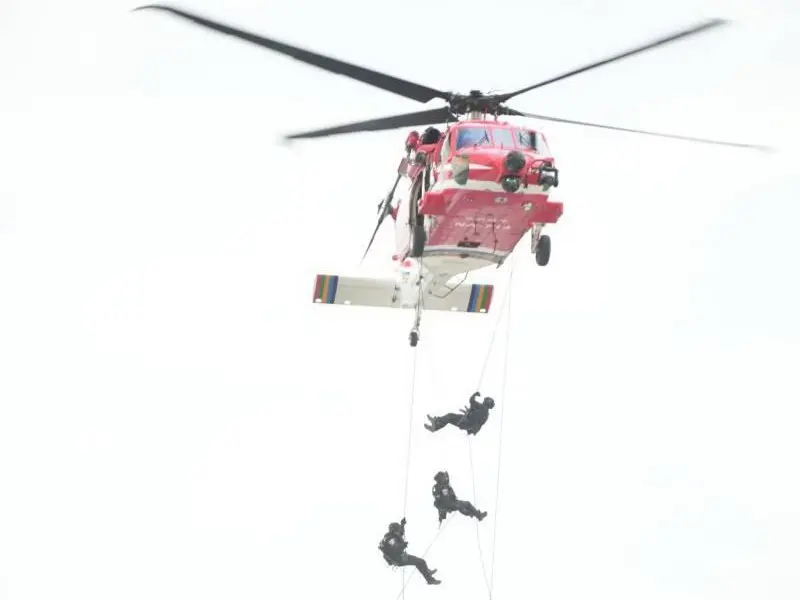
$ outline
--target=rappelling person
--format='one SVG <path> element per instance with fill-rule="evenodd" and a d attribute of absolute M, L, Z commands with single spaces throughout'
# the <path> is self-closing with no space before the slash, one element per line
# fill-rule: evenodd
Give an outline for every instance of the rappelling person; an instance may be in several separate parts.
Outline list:
<path fill-rule="evenodd" d="M 485 398 L 484 402 L 479 402 L 475 399 L 480 396 L 480 392 L 475 392 L 470 398 L 468 406 L 460 411 L 462 413 L 449 413 L 442 416 L 435 417 L 427 416 L 430 422 L 429 424 L 425 424 L 425 428 L 432 432 L 436 432 L 447 425 L 453 425 L 465 431 L 470 435 L 476 435 L 489 418 L 489 410 L 495 406 L 494 400 L 490 397 Z"/>
<path fill-rule="evenodd" d="M 405 550 L 408 544 L 405 540 L 405 528 L 406 520 L 404 516 L 400 523 L 394 522 L 389 525 L 389 529 L 380 542 L 379 547 L 387 563 L 392 566 L 415 566 L 426 580 L 429 585 L 437 585 L 442 582 L 433 577 L 436 569 L 431 570 L 424 559 L 408 554 Z"/>
<path fill-rule="evenodd" d="M 466 516 L 474 517 L 481 521 L 487 516 L 487 512 L 478 510 L 472 503 L 463 500 L 459 500 L 449 482 L 449 474 L 445 471 L 440 471 L 434 476 L 435 484 L 432 489 L 432 494 L 434 498 L 434 506 L 438 509 L 440 527 L 442 522 L 447 516 L 451 512 L 457 511 Z"/>

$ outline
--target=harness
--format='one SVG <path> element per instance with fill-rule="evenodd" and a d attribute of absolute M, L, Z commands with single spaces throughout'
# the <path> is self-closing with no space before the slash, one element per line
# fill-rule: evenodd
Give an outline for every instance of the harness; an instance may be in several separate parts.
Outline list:
<path fill-rule="evenodd" d="M 387 533 L 382 539 L 378 547 L 383 554 L 385 560 L 391 565 L 396 566 L 396 565 L 408 544 L 398 535 L 391 533 Z M 390 540 L 396 540 L 397 544 L 391 545 Z"/>
<path fill-rule="evenodd" d="M 437 484 L 432 487 L 432 493 L 434 497 L 434 505 L 438 508 L 442 503 L 456 501 L 456 496 L 451 486 Z"/>

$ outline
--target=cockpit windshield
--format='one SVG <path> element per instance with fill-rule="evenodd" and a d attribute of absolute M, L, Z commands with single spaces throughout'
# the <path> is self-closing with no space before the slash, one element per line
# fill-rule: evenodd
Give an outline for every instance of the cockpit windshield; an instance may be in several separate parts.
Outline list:
<path fill-rule="evenodd" d="M 457 128 L 456 150 L 468 147 L 489 147 L 505 149 L 519 148 L 517 149 L 538 151 L 547 150 L 544 148 L 540 149 L 539 145 L 544 143 L 536 133 L 520 128 L 515 128 L 471 125 Z"/>
<path fill-rule="evenodd" d="M 465 147 L 484 146 L 492 147 L 492 143 L 488 127 L 476 126 L 470 126 L 468 127 L 459 127 L 457 132 L 456 151 Z"/>
<path fill-rule="evenodd" d="M 495 147 L 503 149 L 513 149 L 515 148 L 513 131 L 510 129 L 497 127 L 492 129 L 493 138 Z"/>

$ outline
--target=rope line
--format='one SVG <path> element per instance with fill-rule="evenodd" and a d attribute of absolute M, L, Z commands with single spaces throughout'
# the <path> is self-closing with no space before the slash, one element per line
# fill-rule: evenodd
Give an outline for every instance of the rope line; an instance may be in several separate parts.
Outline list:
<path fill-rule="evenodd" d="M 411 453 L 411 446 L 413 434 L 413 412 L 415 397 L 417 362 L 418 351 L 415 346 L 412 351 L 413 355 L 412 364 L 412 373 L 411 400 L 409 410 L 408 435 L 406 458 L 406 466 L 404 490 L 404 496 L 403 517 L 406 517 L 408 497 L 409 477 Z M 417 300 L 419 304 L 424 306 L 421 281 L 419 284 Z M 401 597 L 405 600 L 405 595 L 406 579 L 403 578 L 403 571 L 400 572 L 402 584 Z M 418 262 L 420 277 L 423 269 L 422 259 L 420 258 Z"/>
<path fill-rule="evenodd" d="M 479 555 L 483 577 L 487 590 L 491 589 L 485 563 L 480 536 L 479 523 L 476 523 L 476 531 Z M 467 436 L 467 441 L 470 454 L 470 465 L 472 476 L 473 499 L 475 504 L 478 504 L 474 468 L 472 464 L 471 437 Z M 439 355 L 434 346 L 430 346 L 425 350 L 430 356 L 430 364 L 439 364 Z M 501 307 L 498 313 L 494 327 L 496 332 L 503 315 L 503 307 Z M 433 377 L 440 386 L 441 384 L 437 370 L 433 369 Z M 445 522 L 445 526 L 453 520 L 448 518 Z M 493 335 L 492 340 L 497 336 Z"/>
<path fill-rule="evenodd" d="M 499 312 L 485 361 L 478 382 L 477 389 L 480 390 L 492 352 L 497 333 L 504 315 L 506 316 L 506 349 L 504 358 L 503 381 L 501 387 L 501 401 L 504 405 L 500 407 L 500 428 L 498 446 L 498 466 L 500 462 L 502 447 L 502 428 L 504 411 L 508 357 L 508 333 L 510 329 L 510 311 L 513 277 L 515 261 L 512 257 L 503 306 Z M 499 476 L 496 483 L 494 515 L 491 570 L 491 576 L 487 579 L 481 543 L 479 523 L 476 523 L 476 531 L 482 570 L 489 595 L 489 600 L 491 600 L 493 595 L 497 518 L 499 499 Z M 477 504 L 477 498 L 474 464 L 472 450 L 472 439 L 467 435 L 473 484 L 473 497 Z"/>
<path fill-rule="evenodd" d="M 477 389 L 479 390 L 486 372 L 498 329 L 502 320 L 502 317 L 505 311 L 504 310 L 508 302 L 508 295 L 507 293 L 503 306 L 499 312 L 492 335 L 484 362 L 481 371 L 479 375 Z"/>
<path fill-rule="evenodd" d="M 503 305 L 498 314 L 478 381 L 477 390 L 480 390 L 488 365 L 503 315 L 507 315 L 504 363 L 500 396 L 505 404 L 510 334 L 511 296 L 515 260 L 513 256 L 508 278 L 507 289 Z M 481 543 L 479 522 L 476 522 L 476 535 L 482 572 L 490 600 L 492 599 L 494 583 L 497 530 L 497 519 L 500 485 L 500 471 L 502 452 L 502 440 L 505 406 L 500 406 L 500 417 L 497 469 L 492 548 L 491 573 L 488 577 Z M 413 413 L 417 373 L 417 348 L 413 349 L 411 399 L 409 410 L 408 437 L 407 445 L 403 515 L 405 518 L 407 508 L 412 436 L 413 438 Z M 478 501 L 477 496 L 475 472 L 471 438 L 467 435 L 467 441 L 472 478 L 473 502 L 477 505 Z M 405 589 L 408 582 L 418 570 L 414 569 L 406 578 L 402 569 L 400 571 L 402 586 L 395 600 L 405 599 Z M 447 527 L 451 519 L 447 519 L 421 556 L 424 559 L 440 535 Z M 422 287 L 420 286 L 418 302 L 424 306 L 424 300 L 422 296 Z"/>
<path fill-rule="evenodd" d="M 412 370 L 411 400 L 409 409 L 408 436 L 406 458 L 406 470 L 405 475 L 403 517 L 405 518 L 407 509 L 411 450 L 413 431 L 413 412 L 415 396 L 417 361 L 418 352 L 416 348 L 413 349 Z M 405 593 L 406 581 L 401 570 L 400 574 L 402 583 L 402 588 L 401 593 L 403 600 L 405 600 Z"/>
<path fill-rule="evenodd" d="M 479 390 L 485 375 L 494 345 L 497 333 L 500 328 L 500 323 L 502 322 L 503 316 L 507 314 L 509 309 L 511 292 L 511 285 L 513 277 L 515 262 L 514 258 L 512 257 L 506 288 L 507 291 L 503 300 L 503 305 L 499 311 L 489 344 L 483 366 L 479 376 L 477 388 Z"/>
<path fill-rule="evenodd" d="M 424 552 L 420 557 L 424 559 L 438 538 L 441 534 L 447 527 L 450 521 L 448 519 L 444 524 L 439 530 Z M 413 568 L 410 574 L 403 581 L 403 588 L 400 593 L 396 596 L 395 600 L 399 600 L 404 593 L 405 587 L 413 576 L 418 573 L 418 569 Z M 402 567 L 400 570 L 402 578 L 403 572 Z"/>
<path fill-rule="evenodd" d="M 491 590 L 490 581 L 487 576 L 480 535 L 480 522 L 476 521 L 475 528 L 479 555 L 484 582 L 491 598 Z M 473 458 L 471 439 L 467 435 L 467 443 L 469 451 L 470 467 L 472 474 L 473 501 L 477 509 L 478 502 L 475 478 L 475 472 Z"/>
<path fill-rule="evenodd" d="M 411 450 L 411 446 L 413 430 L 413 412 L 415 397 L 416 378 L 417 358 L 416 347 L 413 352 L 412 369 L 411 400 L 409 410 L 408 431 L 408 435 L 406 457 L 405 486 L 404 497 L 403 516 L 406 517 L 408 494 L 408 489 L 410 466 Z"/>
<path fill-rule="evenodd" d="M 498 445 L 498 455 L 496 473 L 495 508 L 494 512 L 491 571 L 489 589 L 490 587 L 490 600 L 492 597 L 494 584 L 496 549 L 498 508 L 499 503 L 501 462 L 502 452 L 503 428 L 505 409 L 505 405 L 507 401 L 506 390 L 509 357 L 511 322 L 511 296 L 513 280 L 513 261 L 512 266 L 509 276 L 506 309 L 507 318 L 506 325 L 505 354 L 501 388 L 501 396 L 504 405 L 500 407 L 500 419 Z"/>

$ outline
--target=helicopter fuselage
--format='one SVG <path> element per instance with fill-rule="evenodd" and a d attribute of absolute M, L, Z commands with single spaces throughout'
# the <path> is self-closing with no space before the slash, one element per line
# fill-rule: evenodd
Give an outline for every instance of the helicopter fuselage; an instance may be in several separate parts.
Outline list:
<path fill-rule="evenodd" d="M 405 159 L 406 189 L 398 194 L 400 201 L 395 211 L 396 252 L 393 259 L 403 261 L 419 252 L 419 241 L 415 250 L 415 228 L 423 227 L 425 240 L 421 255 L 427 270 L 451 277 L 488 266 L 501 264 L 530 229 L 535 227 L 537 236 L 544 224 L 556 223 L 563 212 L 563 203 L 550 201 L 551 190 L 558 186 L 558 171 L 543 134 L 524 128 L 495 121 L 472 120 L 456 123 L 442 134 L 438 142 L 409 148 L 409 157 Z"/>

